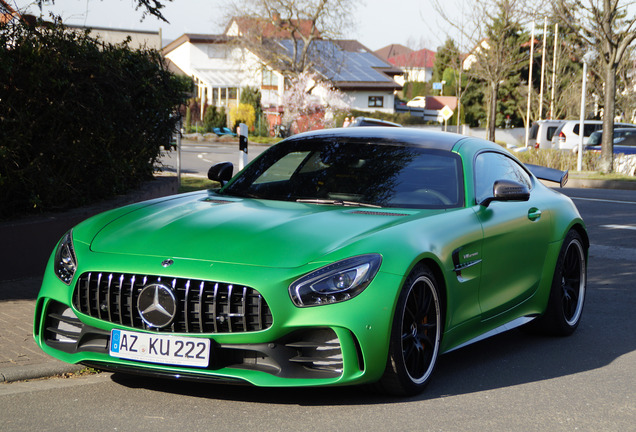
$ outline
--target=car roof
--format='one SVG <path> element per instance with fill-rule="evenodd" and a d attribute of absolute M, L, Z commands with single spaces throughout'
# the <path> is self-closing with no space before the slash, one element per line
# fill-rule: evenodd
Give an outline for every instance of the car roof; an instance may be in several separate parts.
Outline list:
<path fill-rule="evenodd" d="M 371 127 L 351 128 L 342 128 L 326 129 L 302 133 L 288 138 L 284 140 L 289 142 L 303 140 L 323 139 L 327 140 L 336 139 L 340 141 L 357 142 L 374 142 L 386 144 L 410 146 L 417 147 L 450 151 L 455 147 L 457 143 L 469 137 L 453 133 L 434 131 L 412 128 L 403 128 L 381 127 L 369 126 Z M 489 143 L 487 140 L 483 143 Z"/>
<path fill-rule="evenodd" d="M 370 126 L 375 126 L 396 127 L 404 127 L 400 124 L 380 119 L 365 117 L 357 117 L 350 125 L 350 127 L 363 126 L 367 127 Z"/>
<path fill-rule="evenodd" d="M 538 120 L 534 123 L 537 124 L 560 124 L 566 121 L 567 120 L 549 119 L 541 119 L 543 120 Z"/>
<path fill-rule="evenodd" d="M 613 130 L 614 133 L 619 132 L 623 132 L 636 131 L 636 126 L 634 127 L 614 127 Z M 593 132 L 593 133 L 597 134 L 601 134 L 603 133 L 603 129 L 600 129 Z"/>

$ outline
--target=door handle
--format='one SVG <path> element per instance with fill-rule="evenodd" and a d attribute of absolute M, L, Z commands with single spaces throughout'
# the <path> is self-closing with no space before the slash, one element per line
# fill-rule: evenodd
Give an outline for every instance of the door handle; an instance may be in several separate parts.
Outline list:
<path fill-rule="evenodd" d="M 531 208 L 528 212 L 528 219 L 532 220 L 530 221 L 534 221 L 539 220 L 542 214 L 541 210 L 540 210 L 536 208 Z"/>

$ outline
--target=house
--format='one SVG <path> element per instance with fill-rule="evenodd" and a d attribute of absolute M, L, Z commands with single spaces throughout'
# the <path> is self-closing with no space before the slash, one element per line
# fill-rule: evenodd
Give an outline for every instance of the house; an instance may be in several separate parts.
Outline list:
<path fill-rule="evenodd" d="M 377 56 L 386 61 L 390 58 L 411 53 L 413 50 L 407 47 L 400 44 L 390 44 L 374 52 Z"/>
<path fill-rule="evenodd" d="M 197 97 L 201 102 L 201 106 L 210 105 L 228 108 L 237 104 L 240 96 L 240 88 L 247 86 L 256 86 L 262 89 L 263 100 L 272 101 L 269 91 L 276 89 L 281 85 L 280 78 L 261 66 L 256 56 L 250 53 L 245 53 L 226 35 L 184 34 L 164 47 L 163 52 L 164 57 L 194 80 L 197 90 Z"/>
<path fill-rule="evenodd" d="M 81 31 L 84 30 L 89 30 L 89 36 L 100 40 L 105 43 L 116 44 L 120 43 L 130 38 L 129 46 L 135 49 L 146 48 L 160 51 L 162 47 L 162 37 L 161 30 L 153 31 L 133 30 L 99 27 L 64 24 L 68 29 Z"/>
<path fill-rule="evenodd" d="M 4 0 L 0 0 L 0 24 L 5 24 L 10 22 L 16 17 L 20 16 L 18 12 L 14 9 Z"/>
<path fill-rule="evenodd" d="M 265 109 L 280 111 L 286 84 L 285 74 L 287 65 L 281 60 L 272 60 L 265 50 L 272 50 L 289 57 L 306 40 L 311 40 L 310 71 L 319 78 L 330 82 L 333 87 L 344 92 L 351 100 L 352 108 L 367 111 L 393 112 L 394 92 L 401 88 L 392 78 L 401 71 L 381 59 L 357 41 L 349 40 L 336 41 L 322 39 L 319 32 L 310 24 L 291 20 L 272 23 L 264 20 L 240 17 L 230 20 L 223 35 L 184 34 L 163 48 L 164 56 L 194 79 L 201 103 L 228 108 L 238 103 L 241 89 L 247 86 L 260 88 L 262 97 L 261 102 Z M 239 45 L 238 38 L 250 34 L 254 39 L 254 45 Z M 289 37 L 292 30 L 286 26 L 298 28 L 303 37 L 295 39 Z"/>
<path fill-rule="evenodd" d="M 321 34 L 310 20 L 305 20 L 289 19 L 283 20 L 279 13 L 273 12 L 271 21 L 262 18 L 245 16 L 239 17 L 232 17 L 226 27 L 224 34 L 228 36 L 253 37 L 257 39 L 288 39 L 292 38 L 292 33 L 297 32 L 302 38 L 310 38 L 321 39 Z"/>
<path fill-rule="evenodd" d="M 396 55 L 387 59 L 388 62 L 395 67 L 400 68 L 404 73 L 400 76 L 396 77 L 396 81 L 402 86 L 407 81 L 429 82 L 432 78 L 433 72 L 433 68 L 435 61 L 436 52 L 426 49 L 422 49 L 417 51 L 413 51 Z"/>

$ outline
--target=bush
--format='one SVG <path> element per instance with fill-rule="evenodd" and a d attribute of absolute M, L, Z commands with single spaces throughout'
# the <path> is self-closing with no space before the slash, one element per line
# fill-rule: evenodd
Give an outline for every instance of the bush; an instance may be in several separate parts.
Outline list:
<path fill-rule="evenodd" d="M 213 128 L 221 128 L 226 126 L 226 118 L 225 109 L 221 107 L 218 111 L 215 106 L 208 106 L 205 110 L 203 125 L 204 132 L 213 132 Z"/>
<path fill-rule="evenodd" d="M 244 103 L 239 103 L 238 107 L 235 106 L 230 109 L 230 124 L 233 125 L 232 131 L 233 130 L 235 131 L 237 126 L 241 123 L 245 123 L 249 129 L 253 129 L 254 124 L 256 119 L 254 107 L 252 105 Z"/>
<path fill-rule="evenodd" d="M 105 44 L 89 37 L 87 33 L 69 31 L 57 22 L 47 27 L 30 27 L 23 23 L 0 25 L 0 179 L 0 217 L 74 207 L 127 191 L 152 177 L 160 146 L 169 144 L 178 119 L 175 109 L 189 89 L 184 80 L 167 71 L 158 52 L 153 50 L 131 50 L 126 43 L 118 45 Z"/>
<path fill-rule="evenodd" d="M 576 170 L 577 166 L 577 154 L 573 152 L 568 151 L 545 149 L 532 149 L 528 151 L 516 153 L 515 154 L 521 162 L 563 170 Z M 600 155 L 593 152 L 584 152 L 582 162 L 582 171 L 600 171 Z"/>

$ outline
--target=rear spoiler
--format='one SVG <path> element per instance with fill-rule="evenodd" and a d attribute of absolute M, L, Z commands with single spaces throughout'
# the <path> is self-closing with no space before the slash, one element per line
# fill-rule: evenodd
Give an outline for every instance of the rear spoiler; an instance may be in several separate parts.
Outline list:
<path fill-rule="evenodd" d="M 562 171 L 557 169 L 544 167 L 542 166 L 530 164 L 524 164 L 538 179 L 553 182 L 558 183 L 562 189 L 568 181 L 568 171 Z"/>

